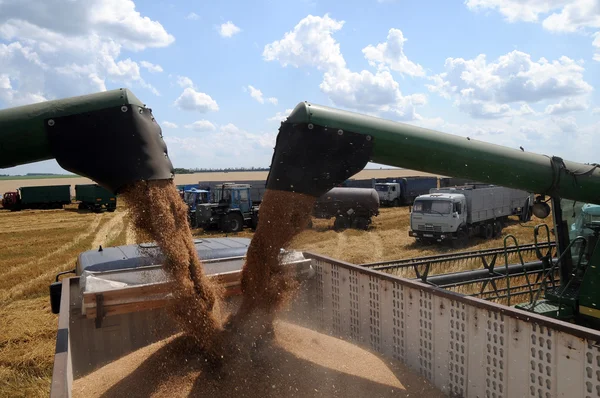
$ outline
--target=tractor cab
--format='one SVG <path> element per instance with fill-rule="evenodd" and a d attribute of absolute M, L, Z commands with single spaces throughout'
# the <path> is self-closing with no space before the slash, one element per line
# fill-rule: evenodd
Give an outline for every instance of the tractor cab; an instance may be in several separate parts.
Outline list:
<path fill-rule="evenodd" d="M 210 203 L 210 191 L 194 188 L 184 190 L 183 197 L 184 202 L 187 204 L 190 211 L 195 211 L 198 204 L 206 203 Z"/>
<path fill-rule="evenodd" d="M 221 206 L 225 206 L 231 209 L 239 210 L 242 213 L 249 213 L 252 207 L 252 200 L 250 196 L 250 191 L 251 185 L 247 184 L 226 183 L 215 186 L 214 197 L 214 202 Z"/>
<path fill-rule="evenodd" d="M 1 203 L 4 208 L 9 209 L 15 207 L 19 202 L 20 197 L 19 196 L 18 192 L 14 191 L 16 192 L 7 192 L 3 195 Z"/>

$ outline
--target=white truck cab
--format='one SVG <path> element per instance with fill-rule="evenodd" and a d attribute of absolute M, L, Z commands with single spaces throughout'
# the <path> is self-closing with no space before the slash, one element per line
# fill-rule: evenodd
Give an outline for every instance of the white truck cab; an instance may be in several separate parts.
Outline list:
<path fill-rule="evenodd" d="M 385 206 L 392 206 L 396 207 L 400 205 L 401 187 L 399 183 L 375 183 L 375 190 L 377 191 L 379 198 L 381 204 Z"/>
<path fill-rule="evenodd" d="M 460 194 L 434 193 L 420 196 L 415 200 L 413 205 L 410 219 L 411 225 L 410 235 L 417 238 L 422 238 L 433 239 L 441 241 L 450 237 L 458 230 L 461 225 L 466 223 L 466 199 L 464 195 Z"/>

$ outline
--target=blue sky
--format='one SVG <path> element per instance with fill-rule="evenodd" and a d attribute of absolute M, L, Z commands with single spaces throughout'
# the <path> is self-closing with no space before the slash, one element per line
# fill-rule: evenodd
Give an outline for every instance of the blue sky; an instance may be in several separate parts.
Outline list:
<path fill-rule="evenodd" d="M 152 109 L 162 127 L 174 164 L 179 167 L 269 166 L 279 120 L 300 101 L 308 101 L 361 112 L 486 141 L 583 162 L 597 162 L 600 100 L 596 91 L 600 74 L 600 1 L 578 0 L 489 0 L 437 1 L 377 0 L 337 2 L 320 0 L 224 2 L 100 0 L 5 0 L 0 3 L 0 108 L 127 86 Z M 61 172 L 54 160 L 0 171 L 0 173 Z"/>

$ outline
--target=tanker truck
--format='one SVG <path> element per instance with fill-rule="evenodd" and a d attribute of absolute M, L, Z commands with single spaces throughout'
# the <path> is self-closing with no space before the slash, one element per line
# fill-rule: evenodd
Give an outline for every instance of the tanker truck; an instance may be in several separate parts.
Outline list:
<path fill-rule="evenodd" d="M 334 230 L 338 231 L 350 228 L 367 230 L 372 221 L 372 217 L 379 215 L 379 198 L 376 190 L 367 188 L 356 188 L 336 187 L 327 192 L 316 200 L 313 212 L 313 217 L 323 219 L 329 219 L 335 217 L 334 226 Z"/>

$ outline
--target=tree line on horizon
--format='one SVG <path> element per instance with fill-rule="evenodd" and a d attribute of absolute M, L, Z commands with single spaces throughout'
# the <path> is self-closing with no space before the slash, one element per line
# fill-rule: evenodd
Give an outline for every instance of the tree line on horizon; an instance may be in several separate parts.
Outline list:
<path fill-rule="evenodd" d="M 175 174 L 192 174 L 196 173 L 217 172 L 236 172 L 259 171 L 269 171 L 269 167 L 232 167 L 230 168 L 175 168 L 174 170 Z"/>

